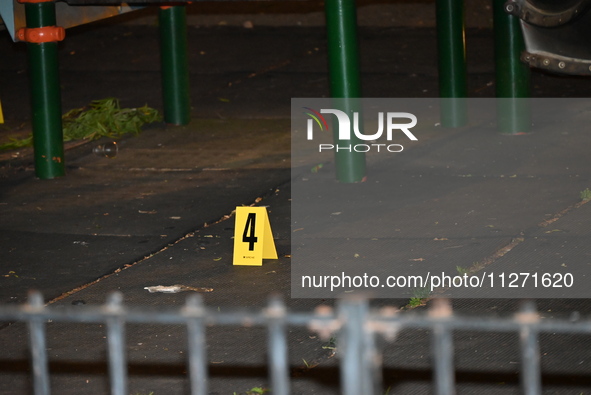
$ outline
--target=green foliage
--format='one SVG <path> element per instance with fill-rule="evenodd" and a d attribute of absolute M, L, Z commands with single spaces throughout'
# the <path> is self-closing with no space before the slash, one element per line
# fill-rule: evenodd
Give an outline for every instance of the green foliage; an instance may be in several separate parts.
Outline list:
<path fill-rule="evenodd" d="M 462 276 L 469 273 L 469 270 L 470 269 L 459 266 L 456 266 L 456 269 L 459 275 Z"/>
<path fill-rule="evenodd" d="M 32 146 L 33 142 L 33 138 L 31 134 L 29 137 L 22 139 L 10 138 L 8 143 L 1 144 L 0 146 L 0 150 L 9 150 L 16 149 L 29 146 Z"/>
<path fill-rule="evenodd" d="M 271 391 L 266 388 L 260 387 L 255 387 L 247 391 L 247 395 L 255 395 L 268 393 Z"/>
<path fill-rule="evenodd" d="M 159 113 L 155 110 L 147 106 L 136 108 L 121 109 L 118 100 L 113 98 L 109 98 L 92 102 L 89 108 L 81 108 L 72 110 L 63 115 L 64 141 L 80 139 L 86 139 L 93 140 L 102 137 L 116 138 L 128 134 L 132 134 L 136 135 L 140 133 L 142 124 L 155 122 L 161 119 Z"/>
<path fill-rule="evenodd" d="M 426 286 L 428 287 L 418 288 L 414 289 L 413 292 L 413 297 L 422 299 L 424 298 L 428 298 L 431 292 L 430 287 Z"/>
<path fill-rule="evenodd" d="M 322 349 L 326 349 L 335 350 L 337 349 L 336 340 L 337 340 L 336 337 L 331 337 L 327 344 L 323 345 L 322 348 Z"/>
<path fill-rule="evenodd" d="M 586 188 L 586 189 L 580 192 L 580 196 L 581 200 L 585 201 L 590 200 L 591 200 L 591 190 L 588 188 Z"/>
<path fill-rule="evenodd" d="M 246 390 L 246 395 L 259 395 L 268 393 L 272 392 L 268 389 L 263 387 L 254 387 L 247 391 Z M 241 395 L 236 392 L 233 392 L 233 395 Z"/>
<path fill-rule="evenodd" d="M 423 304 L 424 299 L 427 299 L 430 295 L 430 291 L 431 293 L 430 287 L 424 287 L 422 288 L 417 288 L 413 290 L 413 295 L 410 299 L 408 303 L 409 308 L 410 307 L 415 307 L 419 306 Z"/>
<path fill-rule="evenodd" d="M 411 307 L 416 307 L 421 305 L 422 303 L 422 298 L 414 297 L 412 298 L 410 298 L 408 305 Z"/>
<path fill-rule="evenodd" d="M 161 117 L 157 110 L 146 106 L 138 108 L 121 108 L 118 100 L 114 98 L 108 98 L 91 102 L 89 106 L 71 110 L 62 116 L 63 131 L 64 141 L 78 140 L 85 139 L 90 141 L 105 137 L 116 139 L 128 134 L 138 135 L 141 131 L 141 126 L 145 124 L 160 121 Z M 12 139 L 7 143 L 0 145 L 0 149 L 15 149 L 33 145 L 33 135 L 23 139 Z"/>

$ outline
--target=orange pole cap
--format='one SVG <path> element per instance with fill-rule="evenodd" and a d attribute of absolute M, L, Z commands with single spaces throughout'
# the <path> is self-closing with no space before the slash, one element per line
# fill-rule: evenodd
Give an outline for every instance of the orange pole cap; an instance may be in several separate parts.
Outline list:
<path fill-rule="evenodd" d="M 64 40 L 65 36 L 65 30 L 63 27 L 51 26 L 45 26 L 47 27 L 33 28 L 22 28 L 18 30 L 16 35 L 19 40 L 31 43 L 43 43 L 60 41 Z"/>

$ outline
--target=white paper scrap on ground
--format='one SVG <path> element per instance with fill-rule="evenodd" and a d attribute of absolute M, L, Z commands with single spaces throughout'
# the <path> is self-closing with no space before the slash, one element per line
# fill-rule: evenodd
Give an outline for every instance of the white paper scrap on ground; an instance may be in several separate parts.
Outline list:
<path fill-rule="evenodd" d="M 148 290 L 150 293 L 154 293 L 158 292 L 163 293 L 177 293 L 187 291 L 199 292 L 203 293 L 212 292 L 214 288 L 210 288 L 194 287 L 177 284 L 175 285 L 165 286 L 161 285 L 144 287 L 144 289 Z"/>

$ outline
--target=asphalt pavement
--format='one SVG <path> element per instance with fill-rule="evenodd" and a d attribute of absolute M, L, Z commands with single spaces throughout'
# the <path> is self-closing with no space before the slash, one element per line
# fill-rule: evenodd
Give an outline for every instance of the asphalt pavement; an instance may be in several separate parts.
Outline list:
<path fill-rule="evenodd" d="M 328 97 L 326 50 L 322 23 L 291 23 L 308 18 L 300 13 L 279 14 L 284 22 L 275 26 L 259 25 L 255 17 L 234 16 L 234 23 L 203 25 L 198 15 L 189 21 L 192 121 L 186 126 L 151 124 L 139 136 L 120 139 L 114 159 L 93 155 L 93 147 L 107 140 L 69 145 L 66 154 L 67 177 L 51 180 L 35 179 L 30 148 L 2 153 L 0 173 L 0 304 L 24 303 L 29 289 L 40 290 L 51 307 L 102 304 L 110 291 L 122 291 L 129 306 L 168 307 L 182 305 L 187 294 L 147 293 L 146 286 L 179 284 L 214 289 L 203 296 L 206 304 L 222 311 L 239 307 L 261 308 L 270 294 L 281 293 L 290 309 L 308 311 L 332 300 L 290 298 L 292 191 L 309 182 L 338 189 L 331 159 L 318 173 L 312 160 L 292 170 L 290 110 L 291 97 Z M 589 187 L 587 156 L 589 135 L 584 127 L 565 130 L 550 121 L 544 131 L 525 136 L 501 136 L 492 127 L 474 123 L 456 130 L 434 129 L 421 135 L 420 143 L 394 159 L 369 161 L 368 180 L 354 188 L 375 188 L 380 183 L 396 189 L 395 207 L 380 215 L 390 241 L 389 260 L 441 261 L 448 271 L 480 262 L 503 270 L 585 268 L 589 263 L 587 204 L 581 204 L 580 192 Z M 127 20 L 72 28 L 59 50 L 64 110 L 80 107 L 95 99 L 118 97 L 125 108 L 149 105 L 161 110 L 157 27 Z M 392 26 L 363 22 L 359 33 L 364 97 L 428 98 L 437 96 L 436 35 L 428 14 L 406 9 L 417 20 Z M 131 394 L 187 393 L 184 330 L 178 326 L 134 325 L 127 328 Z M 86 324 L 72 325 L 48 324 L 48 348 L 53 393 L 108 393 L 103 326 Z M 520 393 L 517 334 L 456 333 L 455 338 L 458 389 L 460 393 L 503 394 Z M 265 330 L 257 328 L 224 327 L 208 330 L 208 354 L 212 394 L 244 393 L 255 386 L 268 387 Z M 587 337 L 548 334 L 541 337 L 544 393 L 577 394 L 591 392 L 589 374 L 591 345 Z M 339 394 L 337 360 L 325 342 L 304 328 L 294 328 L 288 333 L 293 394 Z M 406 330 L 384 348 L 384 393 L 432 393 L 428 332 Z M 261 204 L 267 208 L 279 259 L 265 261 L 262 267 L 232 266 L 235 207 Z M 30 127 L 24 46 L 10 42 L 7 34 L 0 41 L 4 61 L 0 69 L 0 93 L 7 122 L 1 136 L 26 134 Z M 0 323 L 0 394 L 31 393 L 27 332 L 23 323 Z M 494 96 L 493 40 L 486 13 L 467 33 L 470 97 L 483 98 Z M 591 80 L 533 72 L 533 97 L 586 98 Z M 519 307 L 515 298 L 457 299 L 453 306 L 462 314 L 507 315 Z M 544 318 L 587 316 L 591 307 L 588 299 L 538 299 L 539 308 Z M 374 305 L 406 306 L 409 298 L 375 300 Z M 587 113 L 582 100 L 571 111 L 578 115 Z M 433 6 L 421 3 L 421 11 Z"/>

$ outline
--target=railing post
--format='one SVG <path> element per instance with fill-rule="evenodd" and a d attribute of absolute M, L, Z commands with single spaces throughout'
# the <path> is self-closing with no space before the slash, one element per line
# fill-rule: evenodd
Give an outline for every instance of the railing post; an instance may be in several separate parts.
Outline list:
<path fill-rule="evenodd" d="M 161 64 L 163 95 L 164 121 L 169 124 L 184 125 L 190 123 L 190 105 L 189 82 L 188 53 L 186 18 L 186 10 L 184 5 L 174 5 L 172 6 L 161 6 L 159 12 L 160 37 L 161 49 Z"/>
<path fill-rule="evenodd" d="M 31 99 L 33 139 L 36 175 L 41 179 L 50 179 L 65 175 L 61 99 L 57 50 L 57 42 L 62 40 L 65 36 L 64 29 L 56 26 L 55 0 L 18 0 L 25 4 L 26 28 L 17 31 L 17 37 L 22 41 L 27 41 L 27 46 Z"/>
<path fill-rule="evenodd" d="M 464 0 L 437 0 L 436 7 L 439 77 L 440 110 L 441 126 L 451 128 L 464 126 L 467 122 L 466 101 L 467 94 L 466 61 L 465 27 L 464 18 Z"/>
<path fill-rule="evenodd" d="M 269 305 L 266 311 L 269 318 L 268 328 L 269 332 L 268 348 L 270 355 L 270 364 L 269 371 L 271 378 L 272 389 L 271 393 L 278 395 L 289 395 L 289 375 L 288 356 L 286 334 L 285 321 L 286 311 L 285 306 L 279 297 L 272 297 L 269 301 Z"/>
<path fill-rule="evenodd" d="M 432 391 L 437 395 L 455 395 L 455 380 L 454 357 L 453 334 L 451 329 L 443 323 L 437 323 L 433 325 L 432 338 L 432 349 L 434 364 L 434 377 L 435 391 Z M 432 308 L 429 311 L 429 316 L 435 318 L 449 320 L 452 318 L 452 310 L 449 301 L 444 299 L 434 299 Z"/>
<path fill-rule="evenodd" d="M 497 127 L 499 132 L 506 134 L 524 134 L 530 131 L 531 123 L 530 104 L 528 99 L 530 95 L 530 71 L 529 66 L 520 60 L 521 53 L 525 48 L 524 40 L 519 18 L 508 13 L 506 7 L 513 7 L 504 0 L 493 0 L 495 52 L 496 87 L 497 107 Z"/>
<path fill-rule="evenodd" d="M 208 395 L 208 389 L 207 345 L 206 341 L 205 312 L 201 295 L 195 294 L 187 298 L 184 311 L 189 317 L 187 323 L 187 330 L 189 358 L 189 371 L 191 386 L 191 395 Z"/>
<path fill-rule="evenodd" d="M 29 333 L 32 359 L 32 363 L 34 383 L 34 395 L 50 395 L 50 386 L 46 345 L 45 324 L 43 318 L 37 317 L 31 317 L 29 324 Z M 38 292 L 33 292 L 29 294 L 28 307 L 30 310 L 39 311 L 43 309 L 44 304 L 42 295 Z"/>
<path fill-rule="evenodd" d="M 371 361 L 370 354 L 374 351 L 373 334 L 366 330 L 366 324 L 368 320 L 368 300 L 360 297 L 358 298 L 348 298 L 342 301 L 339 306 L 339 319 L 343 324 L 339 336 L 339 351 L 341 351 L 341 365 L 340 372 L 341 380 L 341 390 L 344 395 L 373 395 L 375 388 L 378 384 L 374 382 L 375 361 Z"/>
<path fill-rule="evenodd" d="M 325 6 L 330 86 L 330 93 L 333 98 L 346 100 L 338 100 L 337 108 L 346 113 L 352 121 L 354 112 L 359 110 L 352 99 L 361 98 L 358 43 L 357 38 L 357 29 L 355 0 L 325 0 Z M 355 152 L 352 148 L 348 150 L 341 150 L 335 149 L 335 158 L 337 178 L 341 183 L 352 183 L 362 181 L 365 176 L 365 154 L 361 152 Z M 336 147 L 353 146 L 362 142 L 356 136 L 352 135 L 351 140 L 338 140 L 338 127 L 333 129 L 333 138 Z"/>
<path fill-rule="evenodd" d="M 521 364 L 522 368 L 521 381 L 523 394 L 528 395 L 538 395 L 542 393 L 540 359 L 540 353 L 538 341 L 538 332 L 533 326 L 539 322 L 539 315 L 537 314 L 535 304 L 529 300 L 522 307 L 521 312 L 517 314 L 517 318 L 523 325 L 520 331 Z"/>
<path fill-rule="evenodd" d="M 127 395 L 127 376 L 128 372 L 127 367 L 124 314 L 122 302 L 123 298 L 121 293 L 115 292 L 109 295 L 105 309 L 110 316 L 106 319 L 107 329 L 108 354 L 111 391 L 111 395 Z"/>

